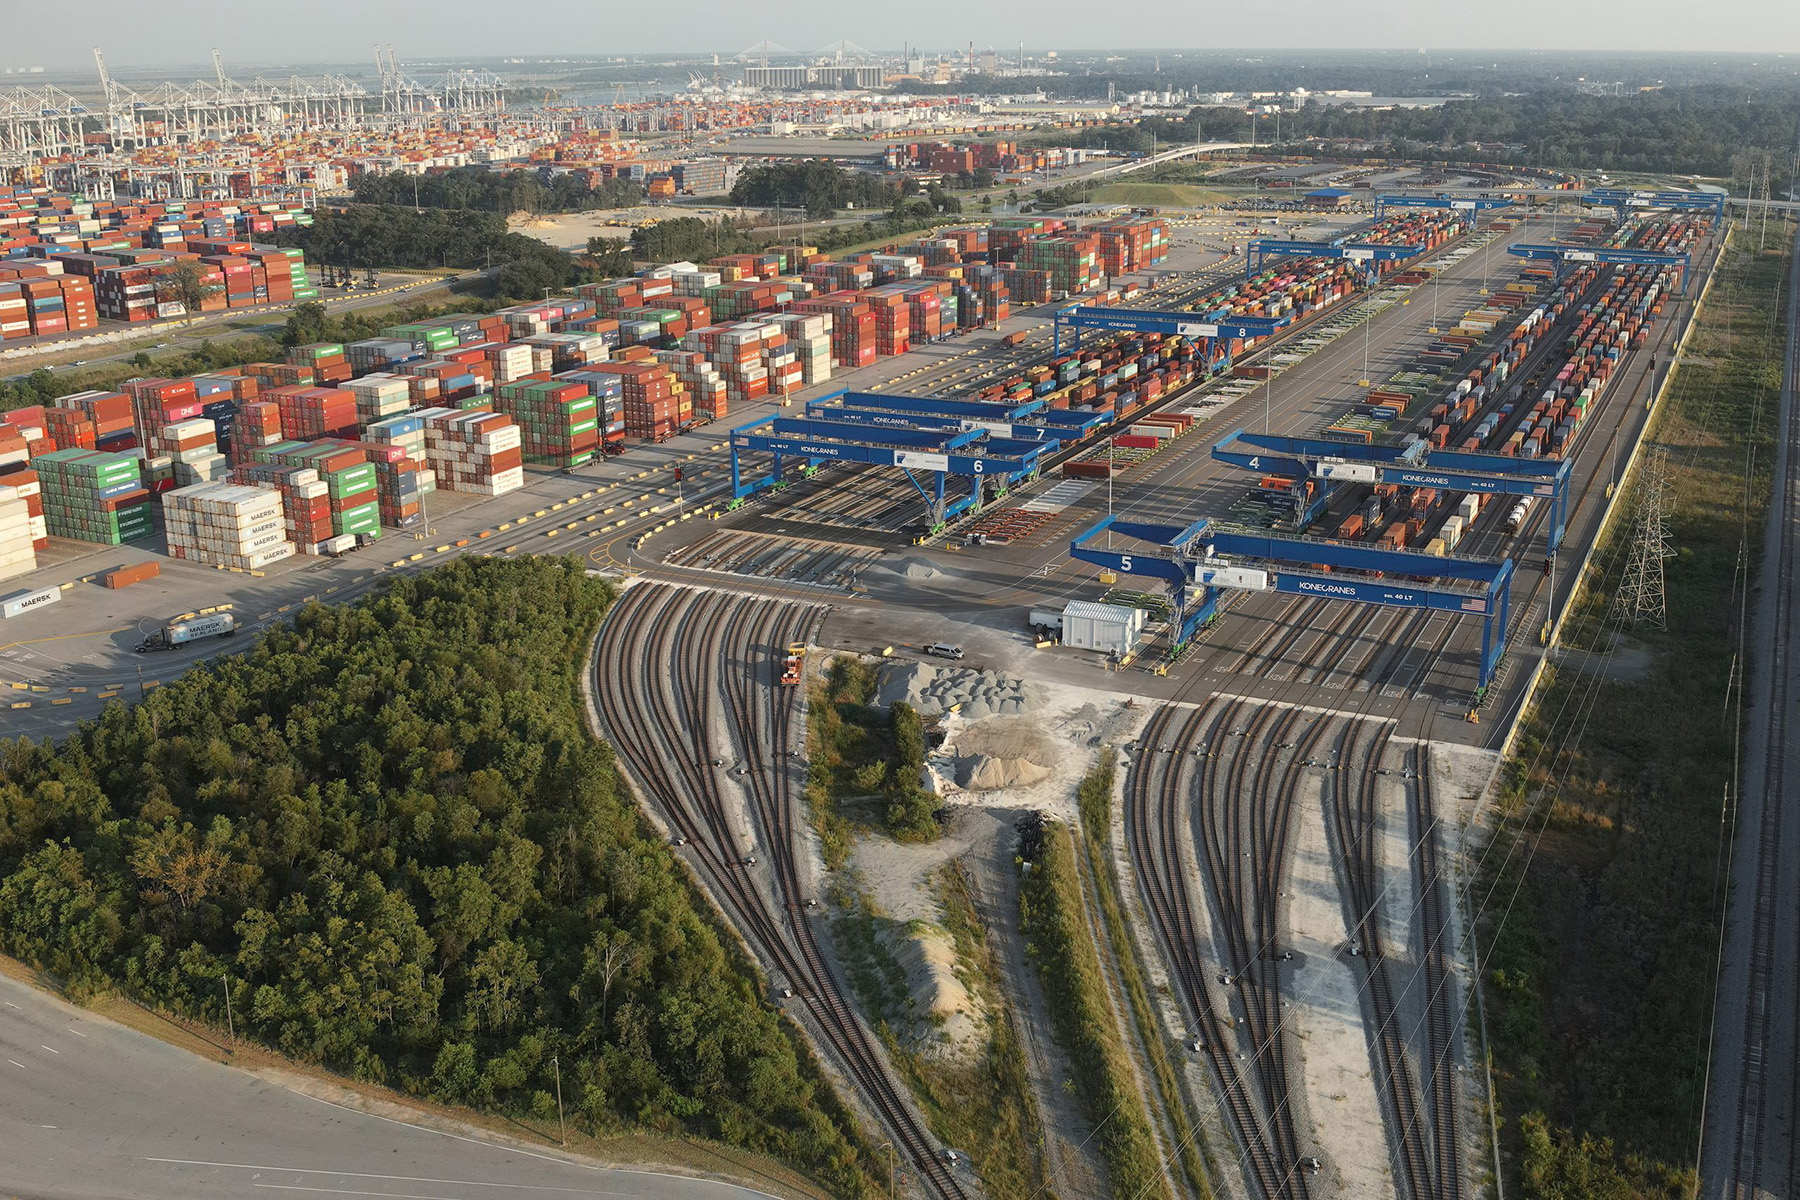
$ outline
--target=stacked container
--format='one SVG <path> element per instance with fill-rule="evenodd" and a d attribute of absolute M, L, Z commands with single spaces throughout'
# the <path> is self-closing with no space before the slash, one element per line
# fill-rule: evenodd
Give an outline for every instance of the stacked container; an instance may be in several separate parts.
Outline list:
<path fill-rule="evenodd" d="M 346 386 L 354 397 L 355 422 L 364 429 L 389 418 L 403 414 L 412 407 L 411 386 L 408 377 L 377 372 L 349 382 Z"/>
<path fill-rule="evenodd" d="M 524 462 L 567 469 L 590 461 L 599 442 L 598 405 L 583 383 L 566 379 L 502 384 L 495 392 L 496 410 L 512 417 L 519 427 Z"/>
<path fill-rule="evenodd" d="M 338 436 L 355 436 L 357 432 L 356 395 L 348 389 L 300 386 L 275 387 L 263 393 L 263 398 L 278 405 L 282 435 L 291 440 L 307 440 Z"/>
<path fill-rule="evenodd" d="M 203 417 L 165 425 L 145 446 L 150 460 L 167 458 L 170 463 L 172 480 L 176 487 L 185 487 L 223 478 L 228 469 L 226 457 L 218 451 L 217 429 L 213 421 Z"/>
<path fill-rule="evenodd" d="M 36 567 L 36 554 L 32 532 L 32 520 L 27 498 L 18 487 L 0 481 L 0 580 L 10 579 L 30 572 Z"/>
<path fill-rule="evenodd" d="M 174 489 L 163 496 L 164 519 L 169 553 L 175 558 L 249 570 L 260 569 L 294 554 L 294 545 L 286 537 L 282 497 L 278 493 L 260 488 L 224 482 L 210 482 Z"/>
<path fill-rule="evenodd" d="M 426 459 L 435 472 L 438 486 L 452 491 L 471 492 L 492 496 L 514 491 L 524 485 L 521 432 L 508 416 L 490 413 L 466 413 L 445 409 L 432 409 L 419 414 L 426 420 Z"/>
<path fill-rule="evenodd" d="M 37 471 L 29 466 L 9 466 L 0 469 L 0 487 L 11 488 L 25 502 L 30 538 L 33 548 L 40 551 L 49 548 L 49 536 L 44 515 L 42 488 Z"/>
<path fill-rule="evenodd" d="M 61 450 L 38 456 L 32 463 L 39 476 L 48 535 L 104 544 L 117 544 L 150 536 L 154 531 L 151 497 L 143 483 L 138 459 L 125 455 L 80 450 Z"/>
<path fill-rule="evenodd" d="M 290 363 L 310 368 L 314 382 L 322 385 L 342 383 L 352 377 L 353 367 L 346 354 L 346 346 L 335 343 L 318 343 L 307 345 L 289 347 L 286 357 Z"/>
<path fill-rule="evenodd" d="M 201 416 L 201 406 L 193 380 L 183 379 L 151 378 L 126 382 L 125 389 L 131 398 L 136 445 L 148 446 L 154 436 L 169 424 Z"/>
<path fill-rule="evenodd" d="M 277 462 L 243 463 L 234 469 L 233 478 L 238 482 L 272 490 L 279 496 L 282 509 L 284 535 L 299 553 L 306 555 L 322 554 L 333 548 L 331 544 L 334 538 L 331 504 L 328 487 L 319 477 L 317 469 Z"/>

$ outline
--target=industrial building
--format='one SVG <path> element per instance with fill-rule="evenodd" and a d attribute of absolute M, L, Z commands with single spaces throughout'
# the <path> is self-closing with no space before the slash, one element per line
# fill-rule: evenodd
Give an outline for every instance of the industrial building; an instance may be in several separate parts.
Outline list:
<path fill-rule="evenodd" d="M 885 69 L 879 65 L 852 65 L 829 64 L 794 66 L 752 66 L 744 68 L 746 85 L 777 90 L 804 90 L 818 88 L 851 90 L 882 87 L 885 81 Z"/>

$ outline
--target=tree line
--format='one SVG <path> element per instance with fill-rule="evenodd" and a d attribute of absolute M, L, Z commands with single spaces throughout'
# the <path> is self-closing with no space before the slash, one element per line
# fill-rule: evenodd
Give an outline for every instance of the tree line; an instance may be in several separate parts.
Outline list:
<path fill-rule="evenodd" d="M 1306 154 L 1308 140 L 1363 140 L 1375 147 L 1364 156 L 1467 163 L 1490 163 L 1584 170 L 1689 173 L 1716 177 L 1732 175 L 1745 148 L 1791 149 L 1800 112 L 1800 92 L 1716 86 L 1659 90 L 1620 96 L 1591 96 L 1561 89 L 1453 100 L 1432 108 L 1372 108 L 1312 103 L 1279 116 L 1282 151 Z M 1252 120 L 1242 106 L 1197 107 L 1181 118 L 1150 118 L 1133 125 L 1104 126 L 1040 136 L 1033 141 L 1140 154 L 1197 141 L 1248 142 Z M 1276 123 L 1271 116 L 1257 120 L 1256 139 L 1265 144 L 1275 141 Z M 1310 148 L 1337 158 L 1345 154 L 1341 146 L 1322 145 Z"/>
<path fill-rule="evenodd" d="M 728 194 L 734 204 L 761 207 L 803 207 L 809 217 L 826 218 L 845 208 L 885 211 L 892 208 L 902 194 L 898 183 L 867 172 L 847 170 L 828 162 L 817 160 L 755 167 L 741 173 Z"/>
<path fill-rule="evenodd" d="M 468 209 L 428 209 L 422 212 L 391 204 L 357 204 L 317 210 L 312 226 L 279 229 L 276 244 L 301 247 L 315 263 L 358 268 L 419 269 L 450 268 L 495 269 L 494 286 L 499 297 L 519 301 L 543 299 L 543 289 L 557 290 L 603 276 L 567 253 L 534 238 L 506 230 L 506 218 L 497 213 Z"/>
<path fill-rule="evenodd" d="M 627 207 L 644 201 L 644 188 L 631 180 L 615 178 L 590 187 L 573 174 L 558 174 L 544 180 L 537 172 L 522 169 L 500 172 L 477 166 L 423 174 L 398 173 L 363 173 L 352 183 L 352 194 L 358 203 L 413 206 L 455 210 L 472 210 L 505 215 L 518 212 L 563 213 Z"/>
<path fill-rule="evenodd" d="M 588 642 L 612 596 L 576 559 L 465 559 L 404 579 L 351 606 L 310 606 L 242 652 L 194 669 L 133 706 L 116 702 L 61 743 L 0 742 L 0 949 L 64 978 L 79 995 L 117 988 L 164 1009 L 223 1026 L 227 993 L 239 1031 L 288 1055 L 436 1100 L 554 1119 L 554 1059 L 573 1120 L 597 1133 L 633 1126 L 713 1138 L 780 1157 L 845 1197 L 869 1193 L 865 1145 L 790 1025 L 759 995 L 750 970 L 701 909 L 668 849 L 651 835 L 623 785 L 610 750 L 587 734 L 577 680 Z"/>

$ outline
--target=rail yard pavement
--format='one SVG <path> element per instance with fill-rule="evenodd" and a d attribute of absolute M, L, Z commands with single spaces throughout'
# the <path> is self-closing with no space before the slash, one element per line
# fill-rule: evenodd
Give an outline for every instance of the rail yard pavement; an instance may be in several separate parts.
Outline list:
<path fill-rule="evenodd" d="M 269 1077 L 233 1069 L 106 1020 L 16 980 L 0 975 L 0 1193 L 40 1200 L 208 1200 L 288 1193 L 346 1197 L 431 1197 L 435 1200 L 478 1200 L 501 1195 L 517 1200 L 579 1200 L 583 1197 L 635 1196 L 669 1200 L 746 1200 L 764 1194 L 723 1182 L 605 1166 L 548 1148 L 509 1143 L 447 1120 L 427 1126 L 422 1115 L 390 1105 L 408 1119 L 371 1113 L 299 1092 Z"/>
<path fill-rule="evenodd" d="M 1765 528 L 1745 695 L 1748 708 L 1741 789 L 1737 799 L 1728 914 L 1717 990 L 1701 1162 L 1707 1200 L 1757 1200 L 1796 1195 L 1800 1150 L 1796 1137 L 1796 1057 L 1800 1044 L 1800 862 L 1800 747 L 1791 736 L 1795 677 L 1800 667 L 1792 655 L 1793 638 L 1800 629 L 1800 606 L 1795 603 L 1796 572 L 1800 572 L 1800 442 L 1795 402 L 1800 372 L 1800 242 L 1797 235 L 1787 288 L 1789 333 L 1781 396 L 1774 493 Z"/>
<path fill-rule="evenodd" d="M 1316 1137 L 1328 1172 L 1319 1182 L 1335 1185 L 1334 1195 L 1346 1197 L 1392 1195 L 1396 1187 L 1382 1103 L 1371 1061 L 1371 1046 L 1365 1022 L 1361 973 L 1347 956 L 1345 921 L 1337 872 L 1327 832 L 1332 796 L 1323 775 L 1304 781 L 1296 805 L 1296 840 L 1291 859 L 1287 921 L 1288 943 L 1302 965 L 1295 972 L 1296 996 L 1290 1023 L 1298 1053 L 1301 1080 L 1314 1117 L 1310 1132 Z M 1404 826 L 1404 807 L 1396 814 L 1389 804 L 1384 814 L 1381 859 L 1390 890 L 1405 900 L 1412 896 L 1403 836 L 1395 838 L 1395 817 Z"/>

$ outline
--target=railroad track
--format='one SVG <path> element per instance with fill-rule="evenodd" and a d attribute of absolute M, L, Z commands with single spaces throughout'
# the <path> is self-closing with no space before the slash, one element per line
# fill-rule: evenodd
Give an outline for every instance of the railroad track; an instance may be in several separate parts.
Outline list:
<path fill-rule="evenodd" d="M 646 803 L 664 817 L 720 908 L 793 996 L 805 1022 L 933 1194 L 943 1200 L 965 1200 L 968 1193 L 937 1153 L 931 1138 L 902 1095 L 872 1037 L 857 1019 L 816 938 L 798 866 L 795 762 L 800 752 L 793 721 L 798 700 L 774 687 L 778 647 L 807 636 L 823 614 L 817 606 L 655 584 L 632 587 L 615 605 L 601 632 L 594 667 L 598 719 Z M 749 799 L 754 830 L 737 819 L 726 796 L 733 780 Z"/>
<path fill-rule="evenodd" d="M 1718 1198 L 1736 1200 L 1794 1196 L 1800 1184 L 1800 1130 L 1795 1130 L 1795 1048 L 1800 1046 L 1800 972 L 1795 944 L 1781 934 L 1794 897 L 1784 888 L 1789 855 L 1784 852 L 1795 840 L 1787 781 L 1793 691 L 1796 570 L 1800 568 L 1794 474 L 1800 455 L 1800 406 L 1792 394 L 1800 377 L 1800 240 L 1797 236 L 1789 280 L 1789 337 L 1784 365 L 1784 409 L 1770 524 L 1779 530 L 1762 565 L 1762 580 L 1772 582 L 1775 595 L 1762 601 L 1769 624 L 1768 652 L 1757 673 L 1767 679 L 1766 690 L 1752 701 L 1763 727 L 1754 876 L 1747 894 L 1734 882 L 1733 908 L 1752 905 L 1737 1078 L 1729 1096 L 1725 1146 L 1709 1148 Z"/>
<path fill-rule="evenodd" d="M 1463 1194 L 1458 1117 L 1459 1113 L 1458 1082 L 1454 1067 L 1455 1029 L 1459 1011 L 1447 950 L 1452 943 L 1446 915 L 1444 872 L 1441 865 L 1440 829 L 1427 734 L 1414 748 L 1415 846 L 1416 893 L 1423 926 L 1422 969 L 1426 1002 L 1428 1090 L 1431 1110 L 1433 1162 L 1438 1200 L 1459 1200 Z"/>

